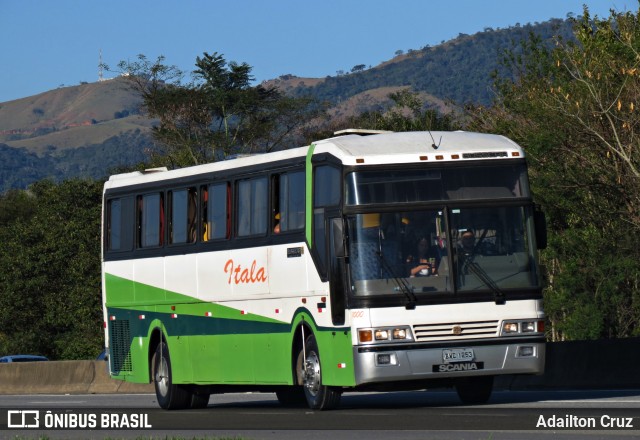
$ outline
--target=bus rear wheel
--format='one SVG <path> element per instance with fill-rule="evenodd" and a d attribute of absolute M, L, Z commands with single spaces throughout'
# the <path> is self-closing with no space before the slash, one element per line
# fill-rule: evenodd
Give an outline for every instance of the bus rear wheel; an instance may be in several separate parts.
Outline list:
<path fill-rule="evenodd" d="M 494 380 L 493 376 L 478 376 L 474 377 L 467 377 L 458 379 L 455 384 L 455 388 L 460 399 L 465 404 L 481 404 L 485 403 L 490 399 L 493 389 L 493 384 Z"/>
<path fill-rule="evenodd" d="M 311 409 L 327 410 L 336 408 L 339 404 L 341 396 L 341 391 L 339 388 L 327 386 L 322 384 L 321 362 L 318 348 L 315 336 L 312 334 L 305 340 L 305 347 L 306 353 L 301 350 L 298 356 L 297 365 L 297 374 L 302 378 L 304 394 L 308 405 Z"/>
<path fill-rule="evenodd" d="M 168 347 L 164 342 L 161 342 L 156 349 L 152 362 L 153 368 L 152 372 L 155 390 L 158 403 L 161 408 L 170 410 L 175 409 L 185 409 L 191 406 L 193 395 L 184 387 L 173 383 L 171 362 Z"/>

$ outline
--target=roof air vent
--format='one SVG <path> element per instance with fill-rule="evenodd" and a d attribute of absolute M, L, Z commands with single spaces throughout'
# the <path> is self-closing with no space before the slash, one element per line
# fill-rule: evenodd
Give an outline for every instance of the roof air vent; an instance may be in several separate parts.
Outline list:
<path fill-rule="evenodd" d="M 369 135 L 382 134 L 389 133 L 393 133 L 392 131 L 380 130 L 357 129 L 345 129 L 334 132 L 335 137 L 336 136 L 348 135 L 352 134 L 364 136 Z"/>

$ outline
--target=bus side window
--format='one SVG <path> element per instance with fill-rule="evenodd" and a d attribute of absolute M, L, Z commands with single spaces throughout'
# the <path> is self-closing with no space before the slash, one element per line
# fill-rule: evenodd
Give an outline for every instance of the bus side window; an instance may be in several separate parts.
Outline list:
<path fill-rule="evenodd" d="M 187 218 L 187 225 L 188 243 L 195 243 L 197 236 L 197 190 L 194 186 L 193 188 L 189 188 L 188 193 Z"/>
<path fill-rule="evenodd" d="M 230 185 L 228 182 L 225 182 L 208 185 L 203 191 L 203 207 L 202 211 L 203 215 L 202 221 L 203 229 L 203 241 L 209 241 L 223 239 L 228 239 L 230 236 L 230 196 L 231 198 Z"/>
<path fill-rule="evenodd" d="M 134 222 L 133 222 L 135 207 L 135 197 L 122 197 L 108 200 L 106 205 L 105 242 L 105 251 L 110 252 L 118 252 L 131 251 L 133 247 L 134 237 L 133 232 Z"/>
<path fill-rule="evenodd" d="M 284 173 L 274 176 L 273 183 L 273 199 L 272 216 L 274 220 L 273 229 L 274 233 L 302 230 L 305 225 L 305 173 L 301 171 Z"/>
<path fill-rule="evenodd" d="M 271 191 L 272 203 L 270 216 L 271 220 L 271 229 L 274 234 L 279 234 L 282 230 L 282 216 L 284 215 L 282 206 L 283 202 L 280 187 L 282 179 L 283 174 L 277 174 L 272 177 Z"/>
<path fill-rule="evenodd" d="M 122 204 L 121 199 L 115 199 L 107 201 L 107 227 L 106 248 L 110 251 L 119 251 L 122 247 L 121 241 L 122 225 Z"/>
<path fill-rule="evenodd" d="M 237 229 L 238 237 L 244 237 L 265 235 L 267 231 L 268 193 L 268 181 L 267 176 L 239 181 L 237 184 L 238 195 L 237 196 Z"/>
<path fill-rule="evenodd" d="M 137 238 L 138 248 L 144 248 L 162 246 L 164 241 L 164 225 L 165 221 L 164 210 L 164 199 L 162 193 L 154 193 L 138 196 L 137 204 L 138 208 L 137 217 L 138 239 Z"/>
<path fill-rule="evenodd" d="M 169 215 L 169 244 L 175 244 L 194 243 L 196 238 L 196 215 L 197 205 L 196 207 L 197 193 L 196 188 L 189 188 L 181 190 L 171 191 L 168 193 Z"/>

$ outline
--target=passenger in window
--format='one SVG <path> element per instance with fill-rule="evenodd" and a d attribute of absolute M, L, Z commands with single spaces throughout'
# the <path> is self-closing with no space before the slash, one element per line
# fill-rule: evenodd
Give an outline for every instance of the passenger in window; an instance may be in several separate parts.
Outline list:
<path fill-rule="evenodd" d="M 422 236 L 418 241 L 415 255 L 409 255 L 406 260 L 407 265 L 409 268 L 409 277 L 415 277 L 428 276 L 437 275 L 437 267 L 439 263 L 436 250 L 431 246 L 428 237 Z"/>
<path fill-rule="evenodd" d="M 201 198 L 202 202 L 201 209 L 202 234 L 202 240 L 205 242 L 209 240 L 210 223 L 208 221 L 208 191 L 207 187 L 202 187 L 201 194 Z"/>
<path fill-rule="evenodd" d="M 281 216 L 280 213 L 276 213 L 275 218 L 275 225 L 273 230 L 274 234 L 279 234 L 281 231 L 280 220 Z"/>
<path fill-rule="evenodd" d="M 195 189 L 191 188 L 188 193 L 188 207 L 187 211 L 188 223 L 188 236 L 187 240 L 189 243 L 193 243 L 196 241 L 197 231 L 197 223 L 196 219 L 197 211 L 197 193 Z"/>

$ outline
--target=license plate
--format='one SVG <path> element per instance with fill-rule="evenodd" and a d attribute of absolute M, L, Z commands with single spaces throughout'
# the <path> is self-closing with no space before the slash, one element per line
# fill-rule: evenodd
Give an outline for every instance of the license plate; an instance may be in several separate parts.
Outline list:
<path fill-rule="evenodd" d="M 474 357 L 473 349 L 469 348 L 458 348 L 454 349 L 443 349 L 442 355 L 444 363 L 451 363 L 458 362 L 473 361 Z"/>

